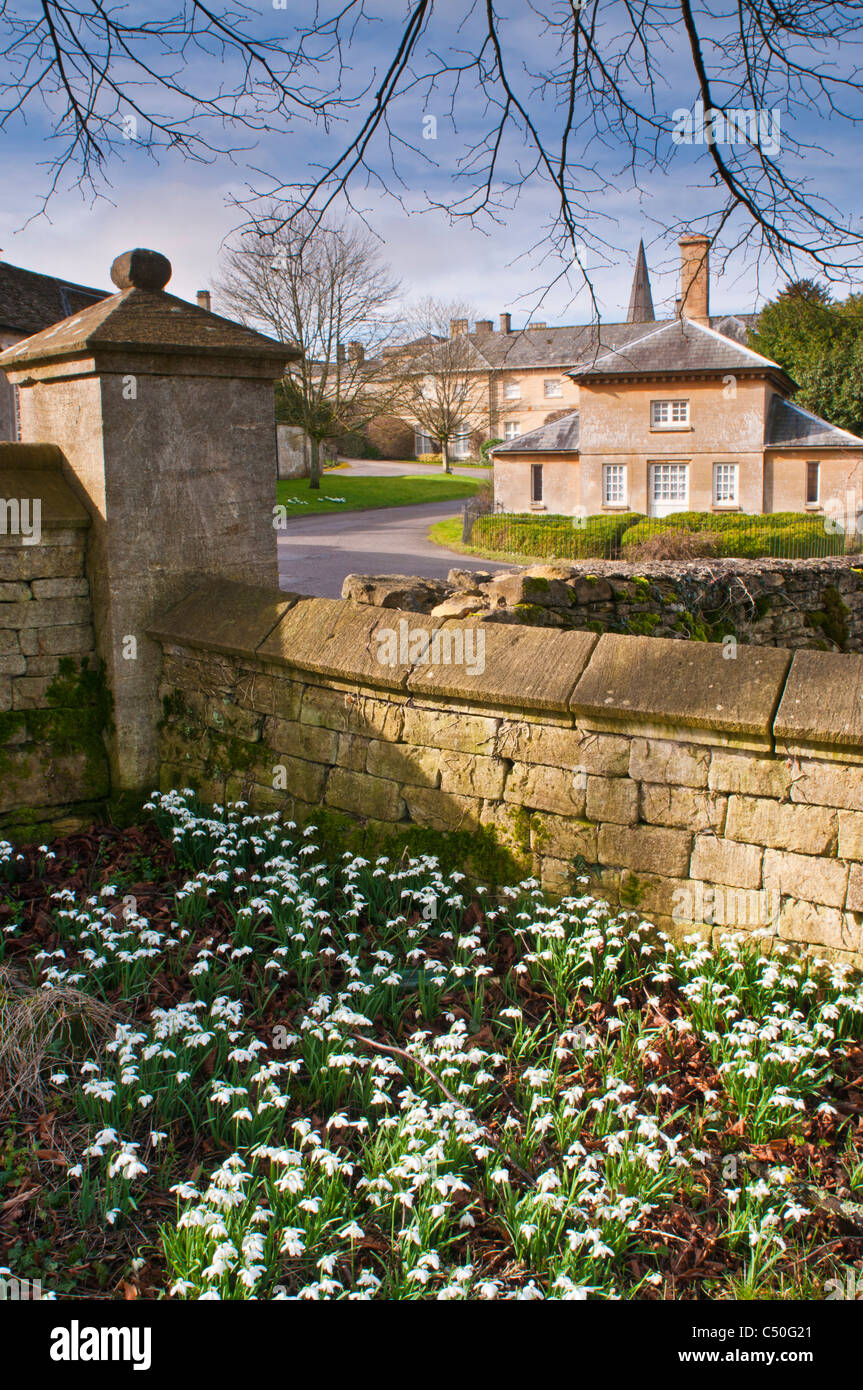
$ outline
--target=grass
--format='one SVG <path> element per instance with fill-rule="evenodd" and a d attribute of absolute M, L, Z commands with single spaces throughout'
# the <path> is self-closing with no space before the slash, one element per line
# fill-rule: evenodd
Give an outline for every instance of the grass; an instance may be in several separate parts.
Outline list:
<path fill-rule="evenodd" d="M 471 479 L 432 473 L 427 476 L 389 476 L 349 477 L 324 475 L 319 493 L 311 490 L 307 479 L 284 480 L 277 483 L 277 502 L 286 508 L 286 517 L 321 513 L 416 505 L 434 502 L 466 500 L 474 495 L 481 484 Z"/>
<path fill-rule="evenodd" d="M 489 894 L 430 858 L 368 861 L 322 842 L 316 832 L 235 806 L 202 809 L 188 792 L 152 796 L 142 827 L 73 836 L 37 850 L 0 849 L 0 949 L 15 977 L 48 996 L 84 992 L 112 1019 L 109 1027 L 39 1027 L 32 1105 L 4 1084 L 6 1111 L 0 1137 L 0 1264 L 58 1296 L 157 1299 L 638 1299 L 822 1298 L 863 1264 L 863 1134 L 858 1120 L 863 1064 L 863 989 L 846 968 L 792 957 L 781 943 L 727 935 L 713 949 L 694 940 L 676 946 L 633 912 L 616 913 L 577 882 L 563 902 L 548 901 L 532 880 Z"/>

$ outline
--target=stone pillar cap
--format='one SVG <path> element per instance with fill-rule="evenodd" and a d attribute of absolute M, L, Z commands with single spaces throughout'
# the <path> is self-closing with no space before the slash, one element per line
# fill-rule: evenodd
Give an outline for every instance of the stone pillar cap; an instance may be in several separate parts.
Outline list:
<path fill-rule="evenodd" d="M 113 261 L 110 272 L 112 282 L 121 290 L 136 288 L 159 291 L 164 289 L 172 275 L 172 267 L 170 261 L 158 251 L 142 248 L 136 248 L 120 255 Z"/>

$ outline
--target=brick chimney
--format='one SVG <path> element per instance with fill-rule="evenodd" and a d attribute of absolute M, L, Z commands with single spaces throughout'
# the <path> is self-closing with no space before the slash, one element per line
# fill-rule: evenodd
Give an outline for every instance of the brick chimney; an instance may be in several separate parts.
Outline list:
<path fill-rule="evenodd" d="M 704 234 L 691 234 L 680 238 L 679 243 L 681 254 L 680 315 L 704 326 L 709 326 L 709 253 L 710 239 Z"/>
<path fill-rule="evenodd" d="M 197 303 L 199 307 L 209 312 L 211 311 L 211 294 L 209 290 L 199 290 L 196 295 Z"/>
<path fill-rule="evenodd" d="M 468 319 L 455 319 L 450 321 L 450 339 L 462 334 L 467 334 L 468 330 Z"/>
<path fill-rule="evenodd" d="M 475 326 L 475 330 L 477 334 L 485 333 L 489 333 L 493 331 L 493 324 L 491 320 L 477 320 Z"/>
<path fill-rule="evenodd" d="M 360 363 L 364 361 L 364 347 L 362 343 L 358 341 L 349 341 L 347 349 L 347 353 L 348 361 Z"/>
<path fill-rule="evenodd" d="M 511 327 L 511 314 L 507 313 L 501 313 L 499 317 L 500 331 L 503 334 L 510 334 L 512 330 Z"/>

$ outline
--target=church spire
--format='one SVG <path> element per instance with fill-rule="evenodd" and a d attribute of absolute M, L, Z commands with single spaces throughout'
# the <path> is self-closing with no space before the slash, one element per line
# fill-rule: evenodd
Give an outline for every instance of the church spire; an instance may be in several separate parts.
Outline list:
<path fill-rule="evenodd" d="M 655 317 L 650 284 L 644 248 L 643 239 L 639 245 L 633 282 L 627 317 L 627 322 L 633 323 L 654 321 Z"/>

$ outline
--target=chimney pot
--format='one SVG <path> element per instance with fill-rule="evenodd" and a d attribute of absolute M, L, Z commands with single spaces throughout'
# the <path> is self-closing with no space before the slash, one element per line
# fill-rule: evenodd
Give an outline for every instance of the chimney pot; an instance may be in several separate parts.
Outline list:
<path fill-rule="evenodd" d="M 198 306 L 207 311 L 211 311 L 211 292 L 208 290 L 198 290 L 196 296 Z"/>

